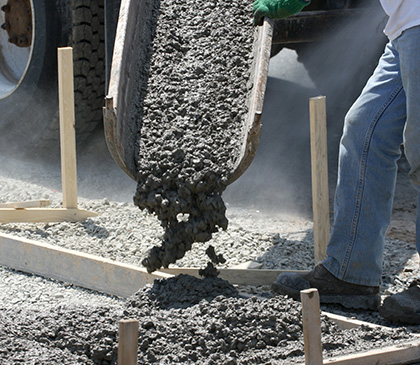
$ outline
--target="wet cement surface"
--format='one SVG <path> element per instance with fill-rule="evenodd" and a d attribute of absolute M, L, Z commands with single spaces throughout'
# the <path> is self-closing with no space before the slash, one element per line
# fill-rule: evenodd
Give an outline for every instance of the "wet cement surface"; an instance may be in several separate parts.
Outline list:
<path fill-rule="evenodd" d="M 253 58 L 253 46 L 255 30 L 252 24 L 251 6 L 248 1 L 242 0 L 225 1 L 213 0 L 198 2 L 191 0 L 156 0 L 156 33 L 153 41 L 147 87 L 142 105 L 138 170 L 138 185 L 134 201 L 140 208 L 156 214 L 165 230 L 162 245 L 154 247 L 142 263 L 150 272 L 174 262 L 184 256 L 194 242 L 207 242 L 218 229 L 226 229 L 228 224 L 225 214 L 226 208 L 221 196 L 227 185 L 227 180 L 239 155 L 242 141 L 242 130 L 246 115 L 249 93 L 252 86 L 249 82 Z"/>
<path fill-rule="evenodd" d="M 240 296 L 235 288 L 225 281 L 215 278 L 198 279 L 187 275 L 181 275 L 170 279 L 155 281 L 154 285 L 148 285 L 127 300 L 124 306 L 103 308 L 61 306 L 51 311 L 7 310 L 0 312 L 0 363 L 5 364 L 50 364 L 54 363 L 77 364 L 116 364 L 118 343 L 118 321 L 124 318 L 139 319 L 138 364 L 172 364 L 176 363 L 197 364 L 287 364 L 304 361 L 304 350 L 300 303 L 280 296 L 267 298 L 245 298 Z M 365 327 L 349 330 L 342 330 L 324 316 L 322 322 L 322 342 L 325 356 L 354 353 L 410 341 L 410 335 L 403 330 L 373 330 Z"/>

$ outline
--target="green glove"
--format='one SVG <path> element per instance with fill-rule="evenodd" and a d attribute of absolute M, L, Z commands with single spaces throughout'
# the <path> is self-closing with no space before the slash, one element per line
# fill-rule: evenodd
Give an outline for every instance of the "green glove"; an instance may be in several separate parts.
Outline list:
<path fill-rule="evenodd" d="M 267 16 L 273 19 L 277 19 L 284 18 L 288 17 L 299 12 L 306 6 L 310 4 L 310 0 L 255 0 L 253 5 L 254 19 L 254 25 L 263 25 L 263 17 Z"/>

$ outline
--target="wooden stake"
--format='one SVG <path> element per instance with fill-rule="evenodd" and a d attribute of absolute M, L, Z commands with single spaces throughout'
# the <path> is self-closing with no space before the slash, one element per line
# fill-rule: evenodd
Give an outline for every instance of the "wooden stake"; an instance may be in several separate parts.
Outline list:
<path fill-rule="evenodd" d="M 322 96 L 310 98 L 310 129 L 311 151 L 312 186 L 313 208 L 314 232 L 314 248 L 315 264 L 321 261 L 325 258 L 327 245 L 330 237 L 329 216 L 329 202 L 328 179 L 327 139 L 326 116 L 326 98 Z"/>
<path fill-rule="evenodd" d="M 0 223 L 21 222 L 53 222 L 66 221 L 77 222 L 97 215 L 96 213 L 77 208 L 77 178 L 76 155 L 75 126 L 74 99 L 73 72 L 73 56 L 71 47 L 58 48 L 58 74 L 60 129 L 61 161 L 62 186 L 63 198 L 63 209 L 42 208 L 49 205 L 49 201 L 45 200 L 13 203 L 6 203 L 0 204 Z"/>
<path fill-rule="evenodd" d="M 74 95 L 73 74 L 73 53 L 71 47 L 58 48 L 58 74 L 59 96 L 60 132 L 61 160 L 62 185 L 63 197 L 63 207 L 77 209 L 77 186 L 76 153 L 75 130 Z"/>
<path fill-rule="evenodd" d="M 139 322 L 133 319 L 129 319 L 125 320 L 121 320 L 119 323 L 119 332 L 118 355 L 118 365 L 137 365 L 138 338 Z"/>
<path fill-rule="evenodd" d="M 302 306 L 302 316 L 304 340 L 305 360 L 305 365 L 322 365 L 323 363 L 322 355 L 321 334 L 320 307 L 319 294 L 317 289 L 308 289 L 300 291 Z"/>

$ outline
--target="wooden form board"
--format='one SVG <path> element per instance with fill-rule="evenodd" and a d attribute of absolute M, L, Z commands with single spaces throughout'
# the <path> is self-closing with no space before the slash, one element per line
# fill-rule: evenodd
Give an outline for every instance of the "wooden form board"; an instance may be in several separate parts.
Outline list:
<path fill-rule="evenodd" d="M 98 216 L 98 213 L 82 209 L 51 208 L 0 208 L 0 223 L 27 222 L 31 222 L 35 223 L 40 222 L 61 222 L 65 221 L 70 222 L 75 222 L 82 221 L 90 217 Z"/>
<path fill-rule="evenodd" d="M 63 248 L 48 244 L 0 233 L 0 265 L 50 278 L 72 283 L 90 289 L 101 291 L 108 294 L 127 297 L 133 294 L 140 288 L 158 278 L 168 278 L 181 273 L 199 277 L 198 268 L 179 268 L 165 269 L 149 274 L 146 269 L 105 259 L 97 256 Z M 280 273 L 294 270 L 228 269 L 220 269 L 220 277 L 235 285 L 271 285 Z"/>
<path fill-rule="evenodd" d="M 158 272 L 150 274 L 144 269 L 128 264 L 120 263 L 93 255 L 62 248 L 48 244 L 0 233 L 0 265 L 14 269 L 74 284 L 86 288 L 117 296 L 127 297 L 133 294 L 145 285 L 152 282 L 156 279 L 173 277 L 172 275 Z"/>
<path fill-rule="evenodd" d="M 380 365 L 403 364 L 416 362 L 420 361 L 420 340 L 418 340 L 402 344 L 383 348 L 339 357 L 328 359 L 324 359 L 323 364 L 346 365 Z"/>
<path fill-rule="evenodd" d="M 220 273 L 218 277 L 228 281 L 234 285 L 252 285 L 256 286 L 261 285 L 271 285 L 280 273 L 289 272 L 298 272 L 305 273 L 308 271 L 292 270 L 281 270 L 259 269 L 245 269 L 217 268 Z M 197 277 L 200 277 L 198 268 L 170 268 L 166 269 L 161 269 L 159 271 L 174 275 L 185 274 Z"/>
<path fill-rule="evenodd" d="M 401 344 L 352 354 L 323 359 L 322 364 L 345 365 L 382 365 L 403 364 L 416 362 L 420 362 L 420 340 L 415 340 Z M 370 327 L 384 327 L 382 326 L 362 321 L 355 320 L 330 313 L 322 312 L 324 314 L 334 321 L 337 321 L 338 324 L 345 329 L 354 328 L 362 325 Z M 317 364 L 319 357 L 318 356 L 313 359 L 314 360 L 313 364 Z M 299 365 L 306 365 L 309 363 L 306 362 Z"/>
<path fill-rule="evenodd" d="M 257 262 L 250 260 L 252 261 L 249 261 L 230 267 L 230 269 L 259 269 L 264 265 L 261 263 Z"/>
<path fill-rule="evenodd" d="M 309 103 L 310 109 L 310 129 L 311 151 L 312 198 L 313 202 L 314 238 L 314 248 L 315 264 L 321 261 L 325 258 L 327 245 L 330 237 L 329 214 L 328 168 L 327 147 L 326 109 L 326 100 L 324 96 L 311 98 Z"/>
<path fill-rule="evenodd" d="M 51 204 L 49 200 L 31 200 L 33 201 L 16 202 L 12 202 L 0 203 L 0 208 L 12 208 L 16 209 L 25 208 L 30 208 L 47 207 Z"/>
<path fill-rule="evenodd" d="M 332 313 L 321 311 L 321 315 L 322 314 L 326 316 L 337 324 L 340 328 L 345 329 L 350 329 L 359 327 L 363 325 L 363 326 L 373 328 L 388 328 L 383 326 L 376 324 L 350 318 Z"/>
<path fill-rule="evenodd" d="M 380 349 L 375 349 L 354 354 L 341 356 L 328 359 L 324 359 L 323 364 L 348 365 L 357 364 L 365 365 L 378 364 L 378 365 L 401 364 L 410 363 L 415 361 L 420 362 L 420 336 L 414 334 L 415 337 L 419 337 L 419 340 L 417 340 L 394 346 L 390 346 Z M 358 320 L 327 312 L 321 312 L 333 321 L 337 323 L 341 328 L 346 329 L 356 328 L 362 326 L 373 328 L 377 328 L 379 327 L 387 329 L 387 327 L 376 324 Z"/>

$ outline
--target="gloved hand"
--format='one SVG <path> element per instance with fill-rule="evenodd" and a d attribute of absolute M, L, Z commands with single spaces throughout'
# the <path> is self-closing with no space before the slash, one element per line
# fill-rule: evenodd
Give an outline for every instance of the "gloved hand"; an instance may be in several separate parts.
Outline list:
<path fill-rule="evenodd" d="M 255 0 L 253 5 L 254 19 L 254 25 L 263 25 L 263 17 L 267 16 L 273 19 L 277 19 L 284 18 L 290 16 L 299 12 L 306 6 L 310 4 L 310 0 Z"/>

